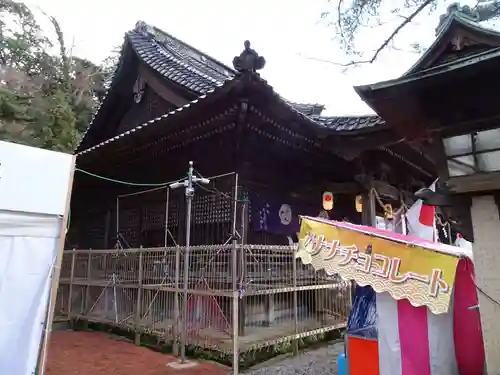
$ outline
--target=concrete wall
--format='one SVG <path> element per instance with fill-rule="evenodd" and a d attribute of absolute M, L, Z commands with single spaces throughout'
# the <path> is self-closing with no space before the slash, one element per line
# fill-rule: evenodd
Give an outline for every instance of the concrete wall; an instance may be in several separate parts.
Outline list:
<path fill-rule="evenodd" d="M 471 211 L 474 233 L 474 242 L 473 246 L 477 285 L 486 293 L 497 301 L 500 301 L 500 227 L 499 212 L 493 196 L 489 196 L 473 197 Z M 478 292 L 482 325 L 486 354 L 487 370 L 489 375 L 495 375 L 500 374 L 500 307 L 489 299 L 483 293 Z"/>

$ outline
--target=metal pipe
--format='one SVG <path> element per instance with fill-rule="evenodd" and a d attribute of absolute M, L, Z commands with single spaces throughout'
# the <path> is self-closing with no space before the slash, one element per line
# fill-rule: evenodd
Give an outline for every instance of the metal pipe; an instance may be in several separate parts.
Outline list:
<path fill-rule="evenodd" d="M 188 312 L 188 303 L 187 305 L 189 280 L 188 274 L 189 270 L 189 253 L 191 229 L 191 216 L 192 200 L 194 195 L 193 182 L 193 162 L 190 160 L 187 181 L 187 185 L 185 190 L 186 202 L 186 239 L 184 259 L 184 276 L 183 299 L 183 328 L 181 334 L 181 363 L 185 363 L 188 322 L 187 314 Z"/>
<path fill-rule="evenodd" d="M 237 235 L 238 237 L 237 230 L 237 213 L 239 189 L 238 188 L 239 178 L 238 173 L 236 173 L 234 182 L 235 184 L 234 191 L 233 204 L 234 204 L 233 208 L 232 229 L 232 233 L 233 241 L 237 240 Z"/>
<path fill-rule="evenodd" d="M 167 247 L 168 239 L 168 229 L 169 211 L 169 207 L 170 193 L 170 189 L 171 188 L 167 187 L 166 194 L 165 214 L 165 229 L 164 236 L 165 234 L 164 242 L 164 246 Z M 166 257 L 166 252 L 165 255 Z"/>
<path fill-rule="evenodd" d="M 120 243 L 119 236 L 119 202 L 120 198 L 119 195 L 116 199 L 116 247 L 118 248 Z"/>
<path fill-rule="evenodd" d="M 232 238 L 232 289 L 233 293 L 232 304 L 232 315 L 233 337 L 233 375 L 239 375 L 239 290 L 237 281 L 238 275 L 238 253 L 244 255 L 244 249 L 237 249 L 237 244 L 238 240 L 237 235 L 237 223 L 238 193 L 239 195 L 238 186 L 239 180 L 236 172 L 235 177 L 234 195 L 233 199 L 234 205 L 233 209 Z"/>
<path fill-rule="evenodd" d="M 179 345 L 178 338 L 180 318 L 180 308 L 179 303 L 180 293 L 179 289 L 180 267 L 180 248 L 178 245 L 176 249 L 175 262 L 175 277 L 174 281 L 175 289 L 174 312 L 174 349 L 173 347 L 175 356 L 179 355 Z"/>

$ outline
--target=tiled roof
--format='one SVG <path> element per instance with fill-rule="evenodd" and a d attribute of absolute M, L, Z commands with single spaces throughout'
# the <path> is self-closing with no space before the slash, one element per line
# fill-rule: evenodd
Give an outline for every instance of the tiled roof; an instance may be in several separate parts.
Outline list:
<path fill-rule="evenodd" d="M 126 34 L 135 51 L 144 62 L 170 80 L 191 90 L 198 94 L 203 94 L 228 80 L 234 78 L 236 71 L 206 54 L 194 48 L 159 29 L 142 22 L 138 22 L 135 29 Z M 284 100 L 292 107 L 307 116 L 319 116 L 325 106 L 318 104 L 295 103 Z"/>
<path fill-rule="evenodd" d="M 308 116 L 320 116 L 322 112 L 325 108 L 325 106 L 320 104 L 312 104 L 298 103 L 287 101 L 289 105 L 290 105 L 295 108 L 295 109 Z"/>
<path fill-rule="evenodd" d="M 198 94 L 203 94 L 228 80 L 233 78 L 235 74 L 233 70 L 219 62 L 165 33 L 142 22 L 138 22 L 135 29 L 126 34 L 132 46 L 140 58 L 152 68 L 170 80 L 191 90 Z"/>
<path fill-rule="evenodd" d="M 198 96 L 206 94 L 234 79 L 237 73 L 233 69 L 191 46 L 161 30 L 140 21 L 136 25 L 135 29 L 128 32 L 125 37 L 139 58 L 150 67 L 168 79 L 191 91 Z M 298 113 L 304 119 L 321 127 L 328 128 L 334 131 L 350 131 L 373 127 L 384 122 L 376 116 L 346 117 L 325 117 L 320 115 L 325 106 L 318 104 L 294 103 L 280 97 L 273 89 L 274 94 L 291 110 Z M 81 153 L 83 142 L 87 137 L 86 133 L 76 151 Z M 93 121 L 87 130 L 87 134 L 93 124 Z M 266 84 L 265 80 L 260 80 Z"/>
<path fill-rule="evenodd" d="M 174 116 L 187 110 L 201 101 L 206 100 L 212 96 L 218 94 L 228 86 L 232 83 L 228 82 L 227 84 L 219 84 L 213 89 L 207 90 L 207 92 L 196 99 L 182 106 L 155 118 L 148 121 L 130 130 L 123 133 L 117 135 L 112 138 L 102 142 L 87 149 L 78 152 L 77 155 L 83 155 L 109 144 L 120 140 L 125 137 L 137 132 L 142 131 L 150 126 L 154 126 L 166 119 L 169 120 Z"/>
<path fill-rule="evenodd" d="M 371 128 L 380 125 L 384 125 L 385 121 L 378 116 L 374 115 L 368 115 L 366 116 L 319 116 L 313 117 L 318 123 L 330 129 L 341 132 L 344 131 L 354 131 L 358 130 Z"/>

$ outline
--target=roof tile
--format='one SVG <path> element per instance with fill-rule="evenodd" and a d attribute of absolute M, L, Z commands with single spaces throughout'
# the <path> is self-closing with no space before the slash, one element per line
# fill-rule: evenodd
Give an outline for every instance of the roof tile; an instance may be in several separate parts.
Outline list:
<path fill-rule="evenodd" d="M 380 125 L 384 125 L 385 121 L 378 116 L 374 115 L 368 115 L 366 116 L 318 116 L 314 118 L 318 123 L 327 128 L 337 131 L 341 132 L 346 131 L 353 131 L 370 128 Z"/>
<path fill-rule="evenodd" d="M 143 22 L 138 22 L 134 30 L 130 31 L 126 34 L 126 39 L 130 44 L 141 60 L 168 79 L 192 91 L 200 96 L 212 91 L 218 87 L 223 86 L 225 82 L 232 80 L 236 74 L 235 70 L 166 33 Z M 325 106 L 318 104 L 295 103 L 288 101 L 277 94 L 273 89 L 274 94 L 287 106 L 306 120 L 333 131 L 345 132 L 371 128 L 385 122 L 377 116 L 360 116 L 332 117 L 320 116 Z M 81 142 L 76 151 L 81 153 Z M 261 78 L 262 82 L 270 87 L 265 80 Z M 93 122 L 89 126 L 88 132 L 92 126 Z"/>
<path fill-rule="evenodd" d="M 143 22 L 138 22 L 135 29 L 129 32 L 127 36 L 133 47 L 141 59 L 167 78 L 197 93 L 202 94 L 224 84 L 224 82 L 233 78 L 237 74 L 234 70 L 159 29 L 148 25 Z M 290 108 L 298 112 L 319 125 L 335 131 L 350 131 L 373 127 L 385 122 L 377 116 L 362 116 L 330 117 L 320 116 L 324 106 L 319 104 L 294 103 L 280 97 Z"/>

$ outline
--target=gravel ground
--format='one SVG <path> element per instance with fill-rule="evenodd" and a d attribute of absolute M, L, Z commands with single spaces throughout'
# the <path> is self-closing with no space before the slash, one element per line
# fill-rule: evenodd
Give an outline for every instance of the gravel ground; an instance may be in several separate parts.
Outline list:
<path fill-rule="evenodd" d="M 339 353 L 343 351 L 344 346 L 343 342 L 338 342 L 325 347 L 313 350 L 302 352 L 298 357 L 289 357 L 281 359 L 278 358 L 261 365 L 257 368 L 245 371 L 245 375 L 297 375 L 314 373 L 314 375 L 337 375 L 337 358 Z"/>

